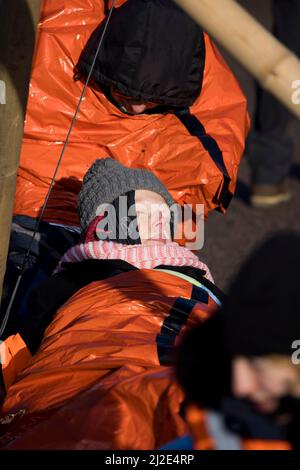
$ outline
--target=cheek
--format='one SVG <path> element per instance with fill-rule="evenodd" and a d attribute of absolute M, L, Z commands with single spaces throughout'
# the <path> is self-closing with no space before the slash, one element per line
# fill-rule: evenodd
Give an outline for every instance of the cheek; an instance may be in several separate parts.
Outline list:
<path fill-rule="evenodd" d="M 232 389 L 234 394 L 239 397 L 253 397 L 259 388 L 259 384 L 257 375 L 247 361 L 242 358 L 237 358 L 239 359 L 235 359 L 232 368 Z"/>
<path fill-rule="evenodd" d="M 148 214 L 140 213 L 137 216 L 137 222 L 141 241 L 142 240 L 146 240 L 157 239 L 169 241 L 171 240 L 171 236 L 170 223 L 169 218 L 162 215 L 156 214 L 152 215 Z"/>
<path fill-rule="evenodd" d="M 140 238 L 142 240 L 146 240 L 150 238 L 150 233 L 151 229 L 150 225 L 150 221 L 147 214 L 142 213 L 138 213 L 140 214 L 137 214 L 137 222 Z"/>
<path fill-rule="evenodd" d="M 262 374 L 260 376 L 260 381 L 261 385 L 266 391 L 275 396 L 278 396 L 286 394 L 288 389 L 287 382 L 285 375 L 280 373 L 281 372 L 273 371 L 269 371 Z"/>

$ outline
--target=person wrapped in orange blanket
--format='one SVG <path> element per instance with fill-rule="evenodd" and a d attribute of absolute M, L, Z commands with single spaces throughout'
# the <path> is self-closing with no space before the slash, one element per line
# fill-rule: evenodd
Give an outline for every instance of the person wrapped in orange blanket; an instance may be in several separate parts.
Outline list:
<path fill-rule="evenodd" d="M 235 189 L 238 168 L 244 148 L 245 137 L 249 125 L 245 98 L 235 78 L 210 38 L 183 12 L 170 0 L 128 0 L 118 1 L 110 19 L 87 91 L 56 179 L 56 186 L 47 207 L 44 220 L 58 222 L 67 225 L 78 225 L 76 210 L 76 199 L 83 176 L 94 160 L 108 155 L 127 166 L 150 169 L 165 184 L 177 203 L 204 204 L 206 215 L 216 208 L 225 212 Z M 14 214 L 37 217 L 42 205 L 83 86 L 82 82 L 73 80 L 75 66 L 85 76 L 89 71 L 105 22 L 105 2 L 97 0 L 70 0 L 67 7 L 63 0 L 42 1 L 37 44 L 32 71 Z"/>
<path fill-rule="evenodd" d="M 111 158 L 97 160 L 85 176 L 78 203 L 79 215 L 82 231 L 82 242 L 66 252 L 52 277 L 33 290 L 28 301 L 29 312 L 15 333 L 7 337 L 1 346 L 2 372 L 2 391 L 6 393 L 0 416 L 0 444 L 3 449 L 154 449 L 185 433 L 186 426 L 180 415 L 183 394 L 174 379 L 171 368 L 174 348 L 187 327 L 204 321 L 213 314 L 222 300 L 222 293 L 214 286 L 209 270 L 192 252 L 173 241 L 174 233 L 174 220 L 171 210 L 174 202 L 169 192 L 150 170 L 126 168 Z"/>

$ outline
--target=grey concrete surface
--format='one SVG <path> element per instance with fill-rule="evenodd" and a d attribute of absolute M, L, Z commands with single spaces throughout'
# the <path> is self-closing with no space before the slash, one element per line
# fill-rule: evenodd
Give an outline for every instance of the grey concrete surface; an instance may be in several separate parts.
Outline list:
<path fill-rule="evenodd" d="M 266 210 L 257 210 L 251 208 L 248 203 L 250 188 L 250 174 L 247 162 L 247 155 L 244 156 L 240 169 L 236 195 L 226 215 L 215 212 L 210 214 L 205 226 L 205 243 L 200 255 L 201 260 L 205 261 L 209 266 L 217 284 L 226 291 L 232 279 L 238 271 L 241 264 L 249 255 L 256 245 L 260 244 L 263 240 L 279 230 L 292 229 L 300 231 L 300 122 L 295 119 L 291 122 L 289 130 L 295 142 L 295 149 L 294 162 L 289 179 L 289 185 L 293 196 L 291 201 L 274 208 Z M 255 86 L 253 78 L 226 54 L 224 54 L 226 58 L 237 77 L 248 99 L 250 115 L 252 116 L 255 105 Z M 255 17 L 267 27 L 271 26 L 271 0 L 240 0 L 241 4 L 247 8 Z"/>

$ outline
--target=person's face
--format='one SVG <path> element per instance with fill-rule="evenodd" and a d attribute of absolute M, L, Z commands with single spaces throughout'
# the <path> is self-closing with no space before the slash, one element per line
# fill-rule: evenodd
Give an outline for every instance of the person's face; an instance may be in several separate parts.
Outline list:
<path fill-rule="evenodd" d="M 153 109 L 158 106 L 158 104 L 149 102 L 139 102 L 134 100 L 129 97 L 123 95 L 113 88 L 111 88 L 111 94 L 115 101 L 121 105 L 127 113 L 135 115 L 144 113 L 147 110 Z"/>
<path fill-rule="evenodd" d="M 300 397 L 300 375 L 296 365 L 293 365 L 288 357 L 278 360 L 271 357 L 251 358 L 238 357 L 233 360 L 233 378 L 232 387 L 233 393 L 236 397 L 248 399 L 252 401 L 260 411 L 267 413 L 271 413 L 277 410 L 281 398 L 288 395 L 298 398 Z"/>
<path fill-rule="evenodd" d="M 159 243 L 163 244 L 171 241 L 170 220 L 170 209 L 163 197 L 156 193 L 148 190 L 135 190 L 135 209 L 137 216 L 137 224 L 142 244 L 151 245 Z"/>

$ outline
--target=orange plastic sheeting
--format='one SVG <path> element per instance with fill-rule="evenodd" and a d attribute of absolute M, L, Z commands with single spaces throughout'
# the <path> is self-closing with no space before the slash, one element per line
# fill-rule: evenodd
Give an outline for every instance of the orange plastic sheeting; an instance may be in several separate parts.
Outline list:
<path fill-rule="evenodd" d="M 0 445 L 2 450 L 34 449 L 95 450 L 155 449 L 171 440 L 188 432 L 185 423 L 179 415 L 179 408 L 183 398 L 181 392 L 172 379 L 168 368 L 160 368 L 148 370 L 137 366 L 124 366 L 114 372 L 112 377 L 105 378 L 70 399 L 62 406 L 30 413 L 24 408 L 19 408 L 16 412 L 6 415 L 4 419 L 10 422 L 6 425 L 0 425 L 2 432 L 0 439 Z"/>
<path fill-rule="evenodd" d="M 292 450 L 292 447 L 290 443 L 286 441 L 279 441 L 273 440 L 275 441 L 261 440 L 247 440 L 242 444 L 244 444 L 243 448 L 245 449 L 243 450 L 254 451 L 284 451 L 288 451 Z"/>
<path fill-rule="evenodd" d="M 19 371 L 23 369 L 30 361 L 32 357 L 30 352 L 22 339 L 19 334 L 17 334 L 7 338 L 2 344 L 1 348 L 4 353 L 3 357 L 6 358 L 2 362 L 2 370 L 5 387 L 7 390 L 13 382 L 14 382 Z"/>
<path fill-rule="evenodd" d="M 57 176 L 55 186 L 44 219 L 69 224 L 78 224 L 76 209 L 76 197 L 84 174 L 96 158 L 110 156 L 128 166 L 150 168 L 165 184 L 177 202 L 195 204 L 204 202 L 206 214 L 215 208 L 214 196 L 219 192 L 223 182 L 222 175 L 196 136 L 191 136 L 177 117 L 171 114 L 161 115 L 142 115 L 130 116 L 123 113 L 107 100 L 102 93 L 88 88 L 72 133 L 70 142 Z M 21 156 L 14 213 L 36 217 L 41 208 L 83 86 L 81 82 L 73 82 L 73 69 L 79 58 L 81 52 L 92 32 L 104 17 L 103 1 L 97 0 L 43 0 L 35 55 L 33 63 L 24 137 Z M 232 181 L 229 189 L 234 192 L 238 167 L 244 148 L 244 143 L 249 124 L 246 109 L 246 100 L 234 77 L 210 39 L 206 36 L 206 61 L 203 88 L 200 96 L 190 109 L 202 123 L 208 132 L 217 142 L 222 151 L 227 169 Z"/>
<path fill-rule="evenodd" d="M 18 376 L 14 384 L 9 388 L 0 418 L 0 431 L 2 447 L 19 449 L 36 448 L 63 448 L 152 449 L 162 445 L 186 432 L 186 426 L 178 414 L 184 396 L 176 383 L 169 368 L 161 365 L 159 348 L 157 342 L 159 334 L 163 344 L 168 344 L 168 338 L 161 328 L 168 318 L 177 298 L 191 299 L 192 285 L 186 281 L 169 274 L 150 270 L 141 270 L 118 275 L 104 281 L 95 282 L 77 292 L 57 313 L 46 331 L 41 347 L 30 363 Z M 210 298 L 208 306 L 190 301 L 188 310 L 176 311 L 175 319 L 181 314 L 187 327 L 206 318 L 209 309 L 212 314 L 217 305 Z M 174 335 L 174 344 L 180 331 L 180 320 L 177 327 L 173 320 L 168 325 Z M 199 313 L 203 306 L 203 316 Z"/>
<path fill-rule="evenodd" d="M 206 412 L 194 404 L 188 404 L 186 411 L 186 419 L 190 433 L 193 439 L 194 447 L 195 450 L 203 451 L 212 450 L 215 448 L 215 444 L 214 439 L 210 436 L 206 427 L 206 418 L 207 420 Z"/>

